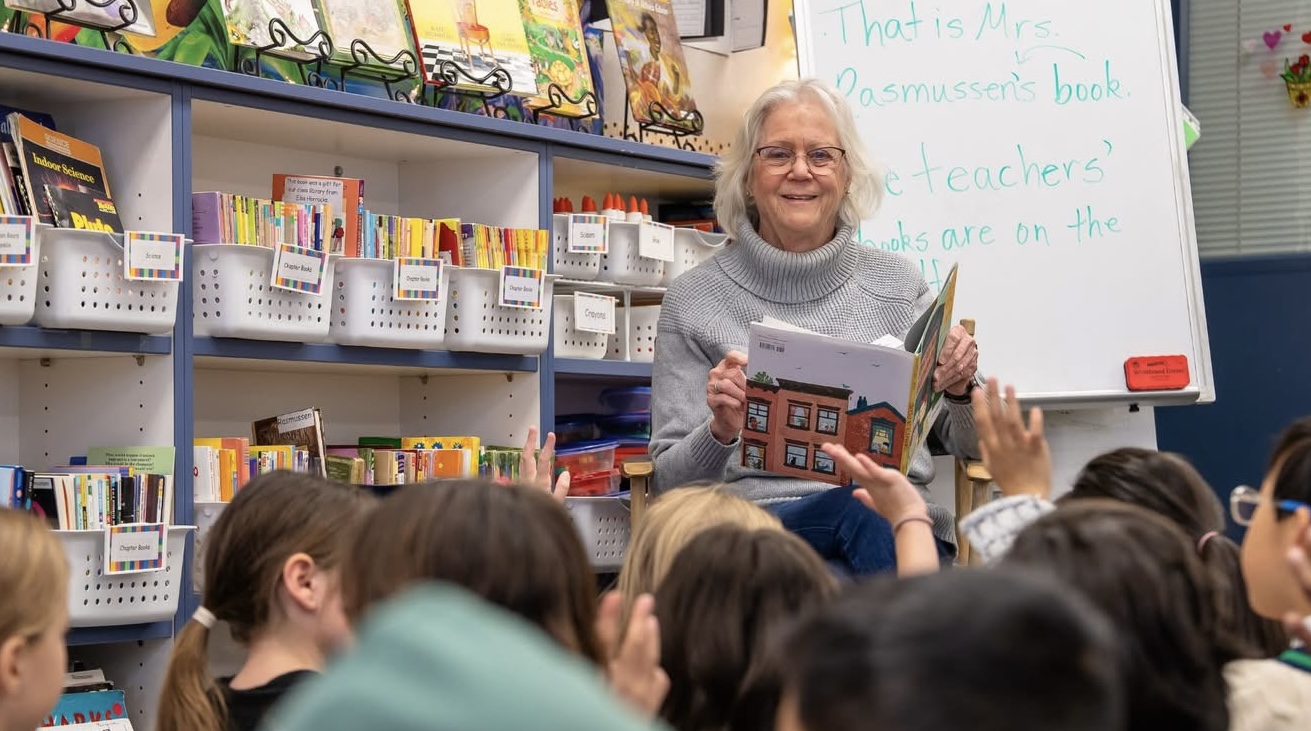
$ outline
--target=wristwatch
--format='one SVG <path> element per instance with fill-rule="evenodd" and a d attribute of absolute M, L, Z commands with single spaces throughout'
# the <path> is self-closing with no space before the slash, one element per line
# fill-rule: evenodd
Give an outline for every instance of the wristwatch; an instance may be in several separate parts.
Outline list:
<path fill-rule="evenodd" d="M 959 404 L 969 404 L 971 401 L 971 393 L 978 384 L 976 378 L 972 378 L 968 383 L 967 388 L 964 394 L 958 396 L 944 391 L 943 395 L 948 401 Z"/>

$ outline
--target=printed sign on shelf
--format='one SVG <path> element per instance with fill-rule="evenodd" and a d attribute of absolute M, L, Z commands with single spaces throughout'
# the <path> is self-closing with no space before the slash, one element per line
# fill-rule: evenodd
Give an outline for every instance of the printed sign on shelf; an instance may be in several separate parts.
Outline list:
<path fill-rule="evenodd" d="M 167 548 L 167 524 L 162 523 L 113 525 L 106 528 L 104 553 L 105 561 L 104 573 L 108 575 L 138 573 L 166 569 Z"/>
<path fill-rule="evenodd" d="M 642 222 L 639 226 L 638 251 L 641 257 L 668 262 L 672 262 L 675 258 L 674 229 L 672 225 L 656 222 Z"/>
<path fill-rule="evenodd" d="M 506 266 L 501 268 L 499 304 L 505 307 L 536 309 L 542 309 L 543 282 L 544 274 L 543 270 L 520 267 Z"/>
<path fill-rule="evenodd" d="M 29 266 L 35 263 L 32 253 L 35 239 L 35 217 L 27 216 L 5 216 L 0 216 L 0 266 L 7 267 Z"/>
<path fill-rule="evenodd" d="M 183 258 L 184 238 L 181 234 L 152 232 L 128 231 L 124 233 L 124 253 L 125 277 L 130 280 L 165 281 L 181 281 L 183 277 Z"/>
<path fill-rule="evenodd" d="M 393 298 L 398 300 L 436 301 L 441 299 L 441 282 L 444 263 L 442 259 L 412 258 L 395 258 Z"/>
<path fill-rule="evenodd" d="M 601 333 L 613 335 L 616 331 L 616 298 L 609 296 L 578 292 L 574 294 L 574 326 L 576 330 L 583 332 Z"/>
<path fill-rule="evenodd" d="M 315 295 L 320 294 L 326 270 L 327 254 L 323 251 L 300 247 L 291 244 L 283 243 L 276 248 L 272 275 L 272 286 L 291 291 Z"/>
<path fill-rule="evenodd" d="M 608 219 L 604 216 L 597 214 L 569 214 L 568 237 L 567 252 L 572 253 L 608 253 Z"/>

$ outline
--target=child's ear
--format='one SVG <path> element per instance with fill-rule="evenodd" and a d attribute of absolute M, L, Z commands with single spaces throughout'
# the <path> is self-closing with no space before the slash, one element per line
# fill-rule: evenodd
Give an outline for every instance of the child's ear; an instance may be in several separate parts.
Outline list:
<path fill-rule="evenodd" d="M 313 558 L 304 552 L 291 555 L 284 564 L 282 575 L 282 585 L 289 598 L 302 610 L 308 612 L 318 611 L 321 601 L 317 588 L 319 572 Z"/>
<path fill-rule="evenodd" d="M 22 657 L 26 643 L 22 637 L 9 637 L 0 644 L 0 698 L 12 697 L 20 692 L 22 684 Z"/>

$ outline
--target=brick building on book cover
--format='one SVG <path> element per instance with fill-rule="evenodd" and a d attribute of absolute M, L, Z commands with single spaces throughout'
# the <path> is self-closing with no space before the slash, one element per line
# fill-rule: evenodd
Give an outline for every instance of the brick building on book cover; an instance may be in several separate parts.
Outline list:
<path fill-rule="evenodd" d="M 787 476 L 842 485 L 850 481 L 849 475 L 837 469 L 833 460 L 818 448 L 825 442 L 841 442 L 853 453 L 864 452 L 881 465 L 897 467 L 905 428 L 905 418 L 885 402 L 867 406 L 863 397 L 859 398 L 855 409 L 850 408 L 851 389 L 782 379 L 774 380 L 762 372 L 747 381 L 747 418 L 743 438 L 742 465 Z"/>

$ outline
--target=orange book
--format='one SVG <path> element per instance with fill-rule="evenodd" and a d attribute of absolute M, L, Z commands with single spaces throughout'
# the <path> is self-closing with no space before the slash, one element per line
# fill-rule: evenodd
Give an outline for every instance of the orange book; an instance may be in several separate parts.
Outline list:
<path fill-rule="evenodd" d="M 323 237 L 329 242 L 327 253 L 355 257 L 361 256 L 363 239 L 361 221 L 364 210 L 364 181 L 360 179 L 307 175 L 273 174 L 272 195 L 274 200 L 302 204 L 326 205 L 330 207 L 330 236 Z"/>
<path fill-rule="evenodd" d="M 50 189 L 67 189 L 90 195 L 99 195 L 110 199 L 111 194 L 100 150 L 96 146 L 44 126 L 18 113 L 11 113 L 8 120 L 23 176 L 24 191 L 31 210 L 37 214 L 41 223 L 54 225 L 55 221 L 45 190 Z"/>

